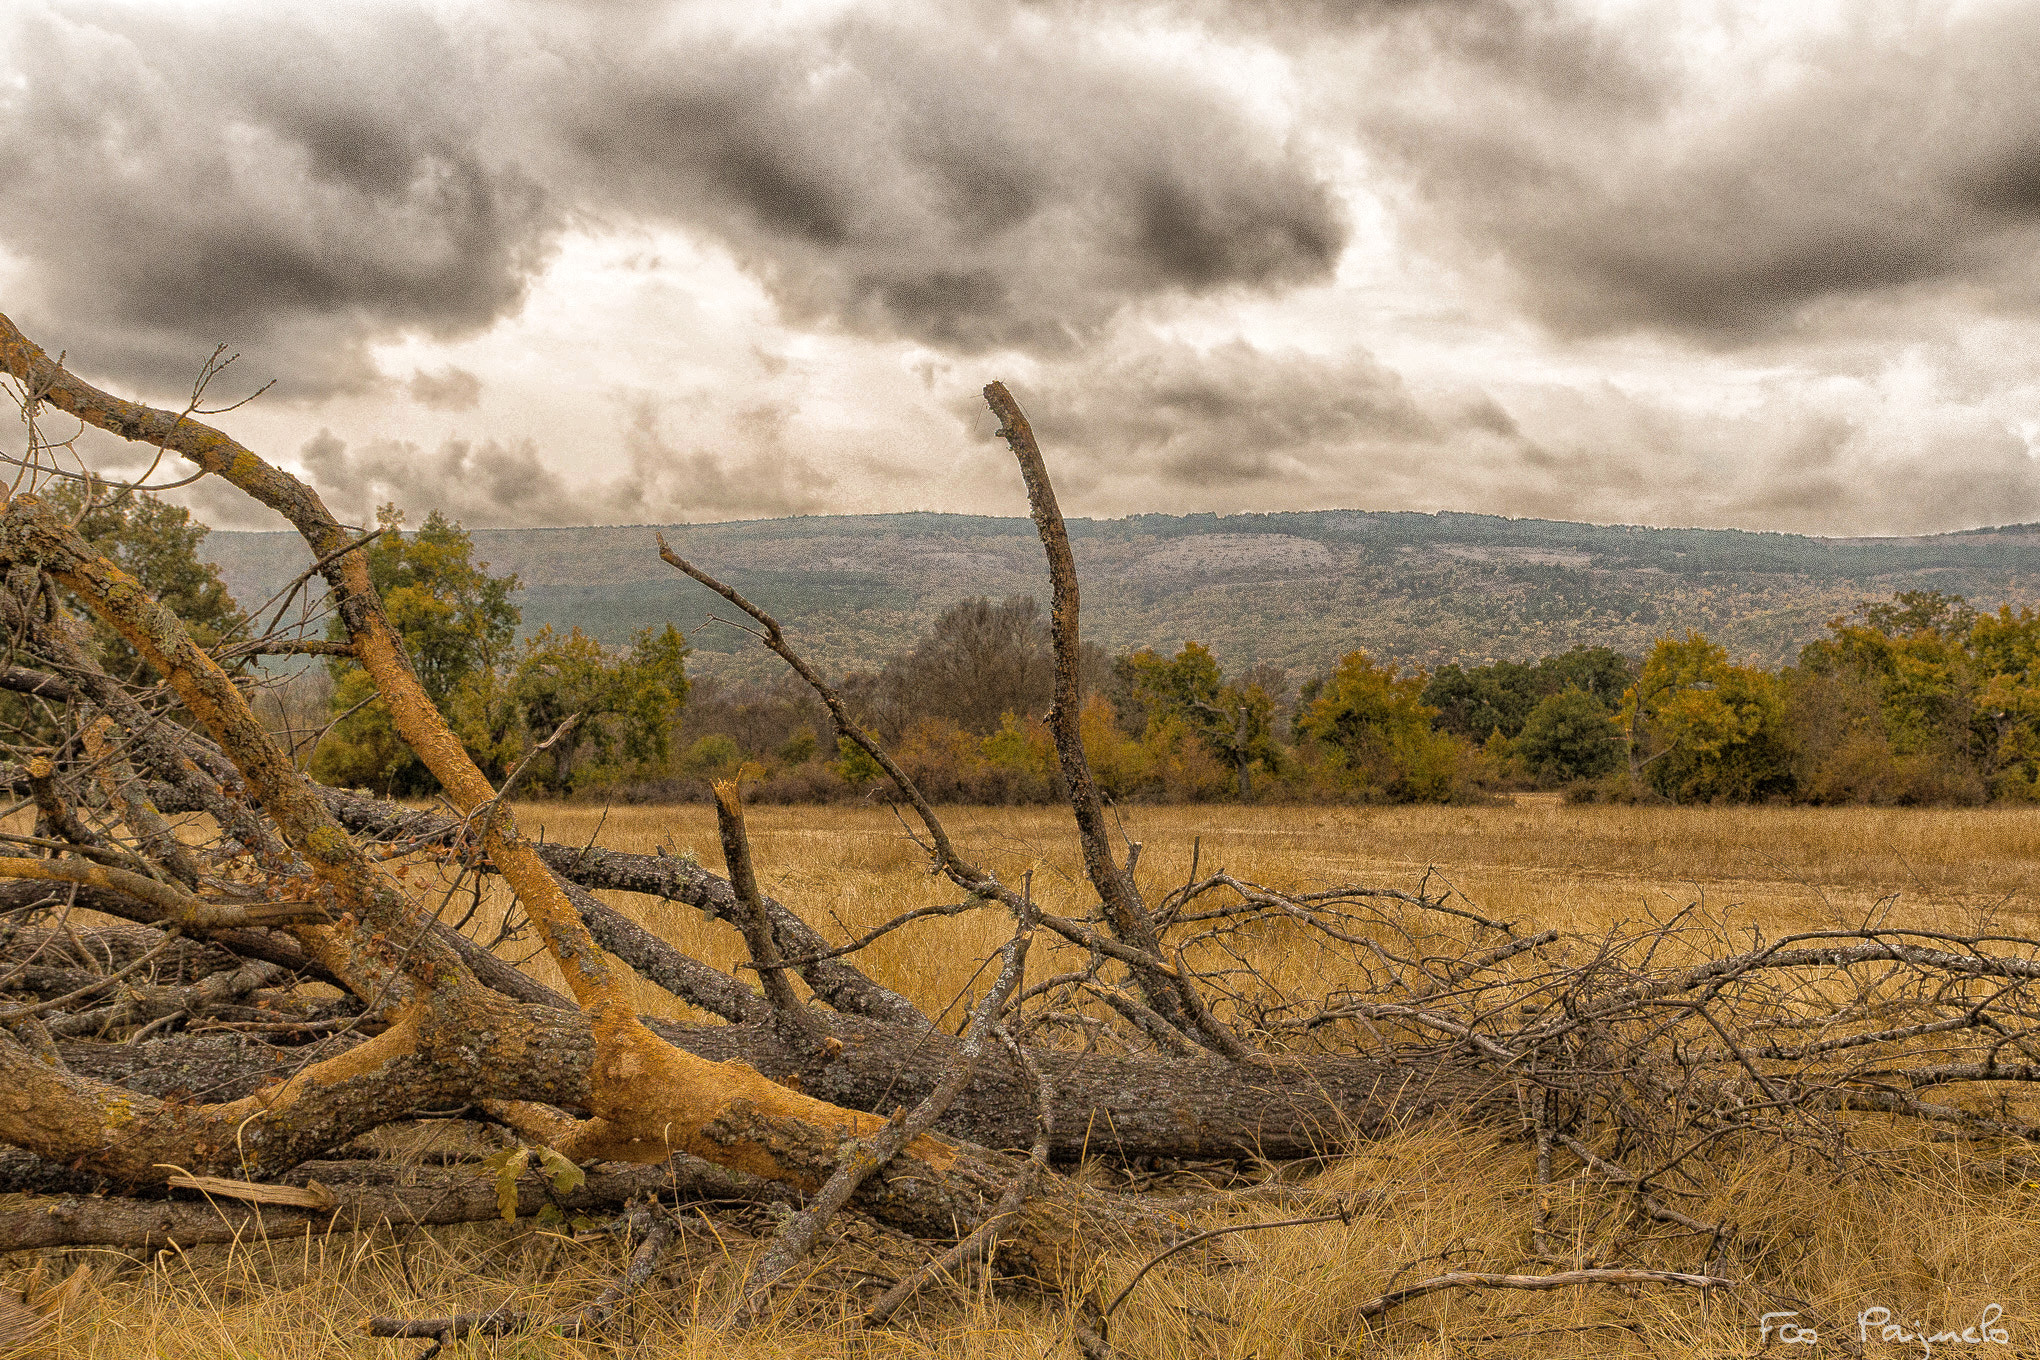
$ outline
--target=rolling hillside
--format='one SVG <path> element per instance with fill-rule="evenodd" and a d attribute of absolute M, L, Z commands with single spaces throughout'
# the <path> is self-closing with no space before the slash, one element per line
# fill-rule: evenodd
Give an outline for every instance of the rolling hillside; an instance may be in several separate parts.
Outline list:
<path fill-rule="evenodd" d="M 2040 524 L 1917 538 L 1823 539 L 1773 533 L 1604 526 L 1450 513 L 1324 511 L 1263 515 L 1144 516 L 1069 524 L 1084 589 L 1085 637 L 1112 649 L 1204 640 L 1229 668 L 1265 659 L 1295 670 L 1318 669 L 1352 647 L 1419 667 L 1533 657 L 1581 643 L 1638 652 L 1659 636 L 1698 627 L 1742 657 L 1777 666 L 1856 602 L 1915 587 L 1964 594 L 1980 606 L 2040 604 Z M 664 528 L 674 547 L 775 613 L 810 656 L 832 672 L 872 664 L 912 641 L 942 607 L 965 595 L 1047 594 L 1046 572 L 1030 521 L 914 512 L 880 516 L 811 517 Z M 780 665 L 739 632 L 704 622 L 721 602 L 659 561 L 650 526 L 474 531 L 477 553 L 496 572 L 518 572 L 525 628 L 579 626 L 612 645 L 642 626 L 675 622 L 690 636 L 696 671 L 738 678 L 776 674 Z M 263 601 L 309 563 L 301 543 L 290 533 L 214 532 L 204 548 L 244 605 Z"/>

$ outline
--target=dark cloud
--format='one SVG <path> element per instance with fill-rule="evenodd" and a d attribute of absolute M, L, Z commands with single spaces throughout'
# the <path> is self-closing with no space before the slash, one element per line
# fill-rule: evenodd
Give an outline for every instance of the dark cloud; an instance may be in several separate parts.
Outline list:
<path fill-rule="evenodd" d="M 219 340 L 245 353 L 226 401 L 277 375 L 280 396 L 240 418 L 284 449 L 306 440 L 305 468 L 361 519 L 383 498 L 485 524 L 680 520 L 910 505 L 987 506 L 1012 487 L 983 444 L 943 445 L 948 399 L 996 354 L 1092 512 L 1357 504 L 1851 531 L 2036 518 L 2031 324 L 2040 318 L 2040 13 L 2026 4 L 1838 7 L 1824 20 L 1773 5 L 1615 6 L 1556 0 L 918 0 L 772 9 L 659 0 L 378 0 L 374 3 L 9 0 L 0 14 L 0 301 L 35 337 L 104 378 L 173 402 Z M 514 318 L 550 261 L 529 325 L 453 351 L 441 347 Z M 472 413 L 471 438 L 438 443 L 448 413 Z M 546 449 L 515 437 L 544 421 Z"/>
<path fill-rule="evenodd" d="M 1850 17 L 1761 61 L 1762 33 L 1745 29 L 1738 44 L 1702 55 L 1677 49 L 1684 36 L 1644 8 L 1619 29 L 1548 4 L 1425 8 L 1375 34 L 1373 51 L 1382 71 L 1418 66 L 1423 77 L 1400 86 L 1376 82 L 1360 116 L 1366 137 L 1417 193 L 1432 248 L 1449 254 L 1453 238 L 1479 257 L 1498 252 L 1513 270 L 1522 298 L 1545 322 L 1570 333 L 1655 329 L 1728 344 L 1774 334 L 1832 301 L 1910 294 L 1923 287 L 1983 289 L 2028 307 L 2038 299 L 2025 278 L 2040 231 L 2040 13 L 2025 5 Z M 1508 43 L 1468 40 L 1481 32 L 1518 34 Z"/>
<path fill-rule="evenodd" d="M 1255 125 L 1229 98 L 1165 67 L 1110 52 L 1068 25 L 1031 26 L 992 6 L 845 18 L 825 31 L 741 42 L 704 39 L 669 48 L 643 44 L 575 86 L 564 114 L 593 194 L 639 214 L 705 226 L 727 241 L 795 315 L 962 350 L 1014 345 L 1053 352 L 1094 331 L 1129 301 L 1174 292 L 1197 294 L 1232 288 L 1272 290 L 1328 278 L 1347 237 L 1338 202 L 1315 165 L 1277 133 Z"/>
<path fill-rule="evenodd" d="M 298 460 L 304 474 L 338 516 L 373 524 L 376 506 L 393 502 L 415 521 L 436 510 L 469 525 L 585 523 L 569 486 L 541 460 L 536 445 L 528 440 L 510 444 L 449 439 L 430 452 L 409 441 L 373 440 L 353 447 L 326 429 L 300 447 Z"/>
<path fill-rule="evenodd" d="M 1334 358 L 1262 349 L 1237 340 L 1204 352 L 1180 343 L 1133 347 L 1103 363 L 1095 359 L 1052 367 L 1034 381 L 1013 386 L 1046 448 L 1054 448 L 1081 484 L 1130 479 L 1225 491 L 1285 485 L 1297 490 L 1320 481 L 1327 466 L 1384 450 L 1435 446 L 1448 431 L 1421 408 L 1399 377 L 1363 354 Z M 976 426 L 985 427 L 980 403 L 967 413 Z"/>
<path fill-rule="evenodd" d="M 244 351 L 291 396 L 362 387 L 374 377 L 367 345 L 409 333 L 443 339 L 477 332 L 519 308 L 528 281 L 568 219 L 676 223 L 723 239 L 795 317 L 958 348 L 1065 346 L 1133 300 L 1174 292 L 1280 288 L 1327 277 L 1346 238 L 1336 199 L 1308 159 L 1213 90 L 1155 63 L 1105 51 L 1064 26 L 1023 25 L 993 5 L 840 20 L 826 29 L 744 39 L 696 29 L 697 10 L 507 4 L 442 22 L 417 6 L 291 6 L 206 18 L 93 3 L 29 0 L 0 16 L 0 46 L 21 54 L 22 85 L 0 94 L 0 244 L 27 265 L 18 318 L 119 376 L 171 387 L 221 340 Z"/>
<path fill-rule="evenodd" d="M 1527 87 L 1574 107 L 1587 105 L 1644 112 L 1659 106 L 1666 92 L 1664 62 L 1646 40 L 1620 29 L 1601 25 L 1553 0 L 1175 0 L 1172 8 L 1224 28 L 1243 29 L 1302 53 L 1358 35 L 1376 37 L 1397 56 L 1401 86 L 1427 86 L 1438 69 L 1485 71 L 1510 85 Z"/>
<path fill-rule="evenodd" d="M 0 101 L 0 241 L 28 267 L 20 319 L 111 373 L 159 387 L 184 383 L 213 344 L 226 341 L 280 381 L 284 395 L 358 387 L 374 377 L 365 345 L 404 331 L 444 338 L 478 330 L 517 308 L 557 217 L 538 181 L 488 143 L 486 107 L 470 107 L 463 39 L 413 10 L 354 7 L 227 19 L 29 3 L 0 16 L 0 45 L 20 55 L 23 81 Z"/>
<path fill-rule="evenodd" d="M 477 375 L 456 366 L 450 365 L 433 372 L 416 370 L 404 388 L 412 400 L 430 409 L 449 412 L 462 412 L 474 409 L 479 403 L 483 385 Z"/>

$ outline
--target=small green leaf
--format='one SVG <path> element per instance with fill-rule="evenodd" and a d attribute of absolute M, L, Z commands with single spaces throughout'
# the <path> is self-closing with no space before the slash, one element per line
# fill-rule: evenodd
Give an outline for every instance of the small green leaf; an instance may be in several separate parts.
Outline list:
<path fill-rule="evenodd" d="M 549 1178 L 554 1192 L 558 1194 L 568 1194 L 582 1186 L 586 1179 L 585 1172 L 565 1155 L 550 1147 L 535 1148 L 542 1172 Z"/>
<path fill-rule="evenodd" d="M 529 1151 L 521 1145 L 512 1145 L 489 1155 L 482 1160 L 482 1165 L 495 1175 L 500 1175 L 506 1167 L 514 1167 L 521 1170 Z"/>
<path fill-rule="evenodd" d="M 548 1204 L 540 1209 L 535 1217 L 538 1225 L 547 1227 L 559 1225 L 566 1222 L 566 1215 L 556 1206 Z"/>

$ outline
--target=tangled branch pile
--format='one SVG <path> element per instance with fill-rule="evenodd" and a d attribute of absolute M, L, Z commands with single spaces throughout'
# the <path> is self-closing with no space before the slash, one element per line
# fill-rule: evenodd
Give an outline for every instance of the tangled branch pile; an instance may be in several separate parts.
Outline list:
<path fill-rule="evenodd" d="M 1116 842 L 1077 736 L 1078 582 L 1055 498 L 1025 418 L 999 384 L 986 391 L 1024 475 L 1054 584 L 1055 736 L 1096 906 L 1064 916 L 977 864 L 764 611 L 660 544 L 673 567 L 720 594 L 815 691 L 919 820 L 911 833 L 963 898 L 837 944 L 759 888 L 735 785 L 716 788 L 727 877 L 682 858 L 534 843 L 474 764 L 424 694 L 354 551 L 361 543 L 307 487 L 194 417 L 123 402 L 80 381 L 0 318 L 0 362 L 19 385 L 32 433 L 45 408 L 176 455 L 281 513 L 304 536 L 356 659 L 445 793 L 440 809 L 408 808 L 312 784 L 250 710 L 248 657 L 325 648 L 288 629 L 206 647 L 29 490 L 60 470 L 37 434 L 0 522 L 15 818 L 0 857 L 0 1190 L 38 1196 L 0 1206 L 0 1252 L 106 1243 L 149 1248 L 395 1222 L 445 1224 L 509 1213 L 619 1214 L 639 1248 L 613 1287 L 569 1314 L 375 1319 L 377 1334 L 431 1340 L 548 1326 L 574 1336 L 604 1328 L 672 1241 L 672 1208 L 700 1201 L 785 1205 L 784 1227 L 753 1263 L 733 1321 L 756 1318 L 839 1211 L 925 1245 L 922 1267 L 875 1286 L 866 1318 L 882 1324 L 931 1278 L 973 1268 L 1071 1300 L 1069 1334 L 1092 1354 L 1109 1348 L 1109 1316 L 1136 1282 L 1096 1278 L 1100 1243 L 1167 1243 L 1194 1207 L 1089 1189 L 1055 1169 L 1081 1155 L 1271 1161 L 1316 1156 L 1429 1116 L 1489 1122 L 1535 1145 L 1541 1193 L 1524 1233 L 1529 1275 L 1458 1272 L 1385 1288 L 1356 1314 L 1367 1325 L 1435 1289 L 1656 1283 L 1763 1289 L 1770 1245 L 1738 1230 L 1730 1177 L 1751 1148 L 1837 1161 L 1871 1157 L 1894 1119 L 1990 1149 L 2011 1176 L 2031 1139 L 2039 940 L 1865 926 L 1739 943 L 1696 911 L 1586 939 L 1491 919 L 1452 894 L 1353 887 L 1293 894 L 1197 867 L 1171 892 L 1142 891 L 1136 844 Z M 856 966 L 863 948 L 924 918 L 1003 912 L 1012 933 L 956 1034 Z M 735 977 L 683 953 L 592 894 L 641 894 L 690 907 L 740 932 L 750 961 Z M 504 1153 L 395 1178 L 368 1141 L 379 1128 L 454 1119 L 489 1131 Z M 485 875 L 503 882 L 571 993 L 554 993 L 469 936 Z M 683 1026 L 639 1017 L 624 985 L 634 972 L 716 1020 Z M 153 672 L 130 681 L 96 661 L 75 605 L 118 633 Z M 1362 1220 L 1390 1209 L 1363 1197 L 1294 1221 Z"/>

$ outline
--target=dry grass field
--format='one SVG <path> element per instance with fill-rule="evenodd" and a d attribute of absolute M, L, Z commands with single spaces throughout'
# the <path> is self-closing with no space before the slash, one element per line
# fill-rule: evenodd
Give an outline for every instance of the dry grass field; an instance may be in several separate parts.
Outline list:
<path fill-rule="evenodd" d="M 2040 1186 L 1987 1181 L 1964 1172 L 1961 1152 L 1900 1128 L 1864 1132 L 1882 1151 L 1837 1170 L 1780 1154 L 1748 1153 L 1696 1214 L 1728 1220 L 1764 1259 L 1775 1299 L 1613 1289 L 1437 1294 L 1369 1330 L 1354 1310 L 1390 1283 L 1449 1270 L 1544 1271 L 1527 1253 L 1532 1153 L 1504 1131 L 1428 1124 L 1283 1175 L 1331 1191 L 1379 1191 L 1351 1222 L 1233 1235 L 1158 1268 L 1114 1319 L 1113 1340 L 1126 1357 L 1285 1360 L 1338 1356 L 1759 1355 L 1758 1312 L 1793 1308 L 1822 1334 L 1817 1346 L 1769 1344 L 1771 1355 L 1845 1354 L 1860 1310 L 1878 1305 L 1957 1333 L 1996 1303 L 2008 1343 L 1941 1342 L 1933 1354 L 2040 1355 Z M 1617 921 L 1701 902 L 1733 931 L 1887 922 L 1954 926 L 1989 918 L 2030 936 L 2040 899 L 2040 813 L 2005 811 L 1576 808 L 1529 800 L 1501 808 L 1139 808 L 1125 813 L 1125 833 L 1143 845 L 1138 875 L 1151 892 L 1184 880 L 1195 840 L 1202 865 L 1291 890 L 1354 882 L 1407 889 L 1440 876 L 1489 915 L 1590 934 Z M 92 1293 L 27 1355 L 105 1360 L 413 1355 L 422 1343 L 367 1340 L 358 1325 L 368 1315 L 489 1307 L 537 1290 L 565 1305 L 597 1289 L 617 1268 L 620 1244 L 605 1237 L 495 1224 L 429 1233 L 406 1230 L 156 1255 L 73 1252 L 48 1267 L 96 1266 Z M 991 1356 L 1038 1360 L 1073 1354 L 1053 1313 L 1033 1300 L 974 1290 L 931 1295 L 883 1332 L 857 1330 L 854 1289 L 902 1268 L 900 1246 L 848 1219 L 805 1290 L 770 1327 L 728 1336 L 714 1325 L 748 1254 L 773 1228 L 761 1214 L 700 1214 L 661 1286 L 640 1296 L 624 1328 L 600 1343 L 536 1336 L 454 1343 L 478 1356 Z M 764 887 L 837 939 L 915 905 L 954 900 L 885 808 L 754 808 L 750 824 Z M 950 831 L 1007 883 L 1031 871 L 1036 897 L 1078 915 L 1087 903 L 1068 815 L 1052 809 L 954 809 Z M 929 922 L 883 941 L 861 960 L 869 973 L 934 1011 L 967 994 L 1008 923 L 988 912 Z M 530 805 L 519 816 L 548 839 L 697 855 L 719 870 L 713 812 L 704 806 L 610 810 Z M 620 896 L 612 901 L 697 956 L 727 964 L 740 955 L 735 934 L 680 907 Z M 1631 1261 L 1623 1226 L 1558 1205 L 1572 1237 L 1555 1248 L 1579 1263 Z M 1264 1205 L 1205 1211 L 1201 1227 L 1298 1213 Z M 646 1011 L 691 1019 L 665 992 L 644 988 Z M 1107 1259 L 1108 1296 L 1141 1262 Z M 1865 1355 L 1923 1355 L 1922 1346 L 1871 1343 Z M 1698 1249 L 1641 1263 L 1693 1270 Z M 1158 1181 L 1180 1190 L 1198 1170 L 1176 1168 Z M 1055 951 L 1040 949 L 1029 972 L 1052 971 Z"/>

